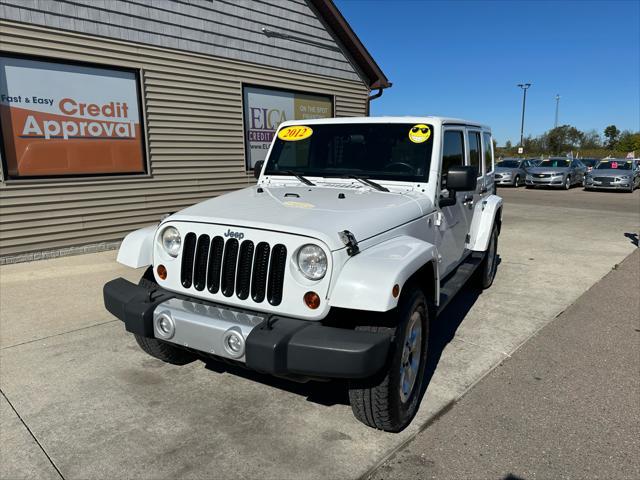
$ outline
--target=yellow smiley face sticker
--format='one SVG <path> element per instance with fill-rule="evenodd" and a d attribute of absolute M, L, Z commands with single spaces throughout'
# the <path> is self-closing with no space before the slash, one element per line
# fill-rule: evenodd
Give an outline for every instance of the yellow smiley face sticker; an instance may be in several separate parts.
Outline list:
<path fill-rule="evenodd" d="M 278 133 L 278 138 L 285 141 L 296 141 L 303 140 L 310 137 L 314 131 L 309 127 L 300 125 L 296 125 L 282 128 Z"/>
<path fill-rule="evenodd" d="M 429 139 L 431 135 L 431 131 L 428 125 L 423 124 L 419 124 L 413 126 L 410 130 L 408 135 L 411 142 L 419 144 L 425 142 Z"/>

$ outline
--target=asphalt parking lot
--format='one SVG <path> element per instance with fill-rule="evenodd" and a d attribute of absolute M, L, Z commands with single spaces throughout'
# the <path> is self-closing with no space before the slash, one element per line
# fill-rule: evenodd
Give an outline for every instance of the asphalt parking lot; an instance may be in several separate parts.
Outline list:
<path fill-rule="evenodd" d="M 115 264 L 115 251 L 0 267 L 0 385 L 1 391 L 0 478 L 52 478 L 85 479 L 128 478 L 356 478 L 369 473 L 447 409 L 612 269 L 636 248 L 640 223 L 640 191 L 627 193 L 510 189 L 498 190 L 505 199 L 504 222 L 499 248 L 500 262 L 494 287 L 482 294 L 468 290 L 449 306 L 432 330 L 428 389 L 414 424 L 398 435 L 369 430 L 352 418 L 342 383 L 296 384 L 200 362 L 181 367 L 165 365 L 144 355 L 118 322 L 103 310 L 101 288 L 106 281 L 120 275 L 135 281 L 141 274 Z"/>

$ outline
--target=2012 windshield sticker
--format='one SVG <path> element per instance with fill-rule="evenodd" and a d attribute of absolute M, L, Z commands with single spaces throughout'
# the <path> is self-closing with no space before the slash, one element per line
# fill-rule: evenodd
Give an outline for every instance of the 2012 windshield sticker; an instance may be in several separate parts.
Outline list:
<path fill-rule="evenodd" d="M 428 125 L 422 124 L 417 124 L 412 127 L 409 131 L 408 136 L 410 141 L 418 144 L 426 142 L 430 138 L 431 134 L 431 131 Z"/>
<path fill-rule="evenodd" d="M 309 138 L 313 134 L 313 130 L 309 127 L 296 125 L 282 128 L 278 133 L 278 138 L 285 141 L 298 141 L 303 140 Z"/>

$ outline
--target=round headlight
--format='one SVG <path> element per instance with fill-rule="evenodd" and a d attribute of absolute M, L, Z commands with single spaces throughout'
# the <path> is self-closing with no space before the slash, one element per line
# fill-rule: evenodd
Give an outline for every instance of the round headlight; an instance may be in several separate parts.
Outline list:
<path fill-rule="evenodd" d="M 316 245 L 310 244 L 303 246 L 299 251 L 297 257 L 298 266 L 303 275 L 310 280 L 320 280 L 325 276 L 327 269 L 327 257 L 323 249 Z"/>
<path fill-rule="evenodd" d="M 161 236 L 161 241 L 164 251 L 168 254 L 173 257 L 177 257 L 180 251 L 181 243 L 181 237 L 178 231 L 175 227 L 170 226 L 164 229 Z"/>

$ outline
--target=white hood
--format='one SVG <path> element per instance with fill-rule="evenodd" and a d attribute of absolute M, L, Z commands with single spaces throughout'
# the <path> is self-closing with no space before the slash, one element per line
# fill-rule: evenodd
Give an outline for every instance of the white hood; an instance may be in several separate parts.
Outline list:
<path fill-rule="evenodd" d="M 245 227 L 285 232 L 320 239 L 332 250 L 344 248 L 337 233 L 347 229 L 353 233 L 357 241 L 361 241 L 425 215 L 434 209 L 426 196 L 411 192 L 382 192 L 363 187 L 337 187 L 297 185 L 293 186 L 279 185 L 275 186 L 253 186 L 208 200 L 187 208 L 169 217 L 166 221 L 183 221 L 227 225 L 235 230 Z"/>

